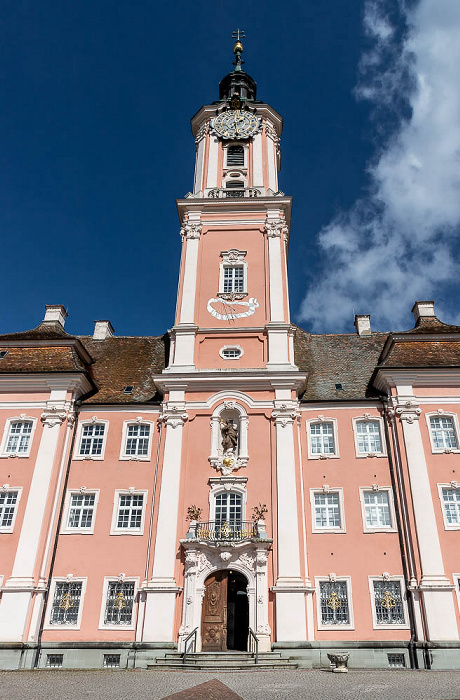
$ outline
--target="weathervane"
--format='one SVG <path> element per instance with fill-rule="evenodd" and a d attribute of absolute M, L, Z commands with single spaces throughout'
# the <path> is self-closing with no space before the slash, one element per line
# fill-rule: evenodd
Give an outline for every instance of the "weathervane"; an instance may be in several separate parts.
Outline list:
<path fill-rule="evenodd" d="M 242 65 L 244 62 L 241 58 L 241 54 L 243 51 L 243 46 L 240 40 L 245 38 L 245 34 L 244 31 L 238 28 L 237 30 L 232 32 L 232 39 L 237 39 L 233 49 L 235 56 L 235 62 L 232 64 L 235 65 L 235 71 L 242 71 Z"/>

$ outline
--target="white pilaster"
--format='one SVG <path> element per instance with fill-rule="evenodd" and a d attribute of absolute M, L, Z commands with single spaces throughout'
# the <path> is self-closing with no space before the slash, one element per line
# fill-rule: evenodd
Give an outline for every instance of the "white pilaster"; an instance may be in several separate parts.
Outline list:
<path fill-rule="evenodd" d="M 218 161 L 219 140 L 216 136 L 210 135 L 209 140 L 208 167 L 206 188 L 217 188 Z"/>
<path fill-rule="evenodd" d="M 273 192 L 277 192 L 278 188 L 276 157 L 276 153 L 279 141 L 279 138 L 274 127 L 268 122 L 266 122 L 265 127 L 267 150 L 268 180 L 268 186 Z"/>
<path fill-rule="evenodd" d="M 173 641 L 175 604 L 177 594 L 179 590 L 174 577 L 177 548 L 178 505 L 180 485 L 183 426 L 187 418 L 182 405 L 169 403 L 163 414 L 166 432 L 156 538 L 155 543 L 152 578 L 145 590 L 147 596 L 145 613 L 144 634 L 144 641 Z"/>
<path fill-rule="evenodd" d="M 264 184 L 263 177 L 262 147 L 262 136 L 260 132 L 254 136 L 253 143 L 252 151 L 253 157 L 252 169 L 253 175 L 253 187 L 258 188 L 263 188 Z"/>
<path fill-rule="evenodd" d="M 194 316 L 196 289 L 197 273 L 197 266 L 199 242 L 202 226 L 199 219 L 187 221 L 181 228 L 181 235 L 186 246 L 183 281 L 181 308 L 179 322 L 181 324 L 190 324 L 194 323 Z"/>
<path fill-rule="evenodd" d="M 201 192 L 203 188 L 203 182 L 204 158 L 206 138 L 205 138 L 209 128 L 209 124 L 207 121 L 199 130 L 195 138 L 196 148 L 196 161 L 195 168 L 194 189 L 194 193 L 197 194 Z"/>
<path fill-rule="evenodd" d="M 428 472 L 419 424 L 420 408 L 412 401 L 407 401 L 404 405 L 397 408 L 396 413 L 401 419 L 408 466 L 416 530 L 421 563 L 422 577 L 419 588 L 422 593 L 428 637 L 431 640 L 457 640 L 459 636 L 456 622 L 452 586 L 445 574 Z"/>
<path fill-rule="evenodd" d="M 268 210 L 265 226 L 268 240 L 269 275 L 270 322 L 266 326 L 268 341 L 268 358 L 267 369 L 285 369 L 287 364 L 292 367 L 290 355 L 290 329 L 288 309 L 285 309 L 285 282 L 286 278 L 285 269 L 285 257 L 281 247 L 285 247 L 288 231 L 285 219 L 279 217 L 279 210 Z"/>
<path fill-rule="evenodd" d="M 35 464 L 35 467 L 31 483 L 11 576 L 6 582 L 0 606 L 0 641 L 23 642 L 35 581 L 34 576 L 37 563 L 37 558 L 53 469 L 60 431 L 60 426 L 66 417 L 66 413 L 49 406 L 41 416 L 41 420 L 44 426 Z"/>
<path fill-rule="evenodd" d="M 305 584 L 301 579 L 297 489 L 296 484 L 296 465 L 294 443 L 294 423 L 297 415 L 295 402 L 289 401 L 282 403 L 277 400 L 274 415 L 276 430 L 277 513 L 277 539 L 278 577 L 274 588 L 276 599 L 277 641 L 303 641 L 307 639 L 306 623 Z"/>

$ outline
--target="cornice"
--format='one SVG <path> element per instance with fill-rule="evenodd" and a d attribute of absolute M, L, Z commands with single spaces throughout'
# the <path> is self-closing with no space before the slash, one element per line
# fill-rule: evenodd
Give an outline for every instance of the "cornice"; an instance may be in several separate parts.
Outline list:
<path fill-rule="evenodd" d="M 261 390 L 266 389 L 271 390 L 282 387 L 289 388 L 300 393 L 306 386 L 307 374 L 294 370 L 285 372 L 264 370 L 238 370 L 231 369 L 219 372 L 215 370 L 209 371 L 205 370 L 192 372 L 183 372 L 179 374 L 168 374 L 154 375 L 154 381 L 156 385 L 162 392 L 173 390 L 227 390 Z"/>
<path fill-rule="evenodd" d="M 375 387 L 384 392 L 388 386 L 393 387 L 397 385 L 410 385 L 415 384 L 423 386 L 437 385 L 438 384 L 446 386 L 460 386 L 460 367 L 415 367 L 411 368 L 405 367 L 382 367 L 376 369 L 372 382 Z"/>
<path fill-rule="evenodd" d="M 180 199 L 176 200 L 176 204 L 180 222 L 184 222 L 186 214 L 199 212 L 201 223 L 205 226 L 212 226 L 235 225 L 234 214 L 260 213 L 260 219 L 238 221 L 239 226 L 262 226 L 264 230 L 268 211 L 283 211 L 286 226 L 290 225 L 292 202 L 292 196 L 279 195 L 281 196 L 228 199 L 195 198 Z M 227 213 L 232 216 L 226 221 L 225 219 L 218 222 L 213 220 L 206 220 L 206 214 L 216 214 L 222 216 Z"/>
<path fill-rule="evenodd" d="M 77 390 L 81 396 L 94 389 L 94 385 L 89 380 L 84 372 L 57 372 L 49 374 L 43 373 L 22 373 L 0 374 L 0 391 L 9 391 L 16 392 L 36 390 L 40 391 L 47 390 L 45 391 L 60 389 Z"/>

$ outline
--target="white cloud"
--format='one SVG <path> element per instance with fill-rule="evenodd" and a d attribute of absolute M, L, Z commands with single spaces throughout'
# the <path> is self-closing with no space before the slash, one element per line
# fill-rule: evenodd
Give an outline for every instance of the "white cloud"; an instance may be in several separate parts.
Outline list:
<path fill-rule="evenodd" d="M 379 132 L 381 143 L 368 169 L 371 185 L 368 195 L 356 201 L 351 210 L 341 213 L 320 232 L 318 240 L 323 260 L 322 268 L 303 300 L 299 316 L 315 332 L 351 330 L 354 313 L 372 313 L 374 327 L 385 329 L 402 329 L 407 326 L 407 315 L 415 299 L 439 298 L 458 270 L 454 249 L 460 223 L 460 0 L 422 0 L 412 9 L 400 5 L 401 16 L 406 25 L 406 33 L 401 37 L 401 26 L 392 26 L 386 13 L 388 0 L 367 0 L 365 4 L 365 29 L 372 42 L 372 48 L 362 56 L 356 95 L 371 102 L 375 119 L 383 125 L 393 123 L 392 133 Z M 454 309 L 442 311 L 447 320 L 454 320 Z"/>

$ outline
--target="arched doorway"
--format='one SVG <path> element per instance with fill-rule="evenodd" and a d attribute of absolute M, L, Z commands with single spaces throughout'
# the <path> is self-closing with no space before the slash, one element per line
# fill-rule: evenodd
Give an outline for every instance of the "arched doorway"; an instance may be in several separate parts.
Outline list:
<path fill-rule="evenodd" d="M 233 650 L 246 651 L 249 625 L 249 612 L 247 592 L 248 581 L 244 575 L 234 570 L 221 570 L 213 573 L 205 580 L 205 592 L 202 610 L 202 651 L 222 651 Z"/>

